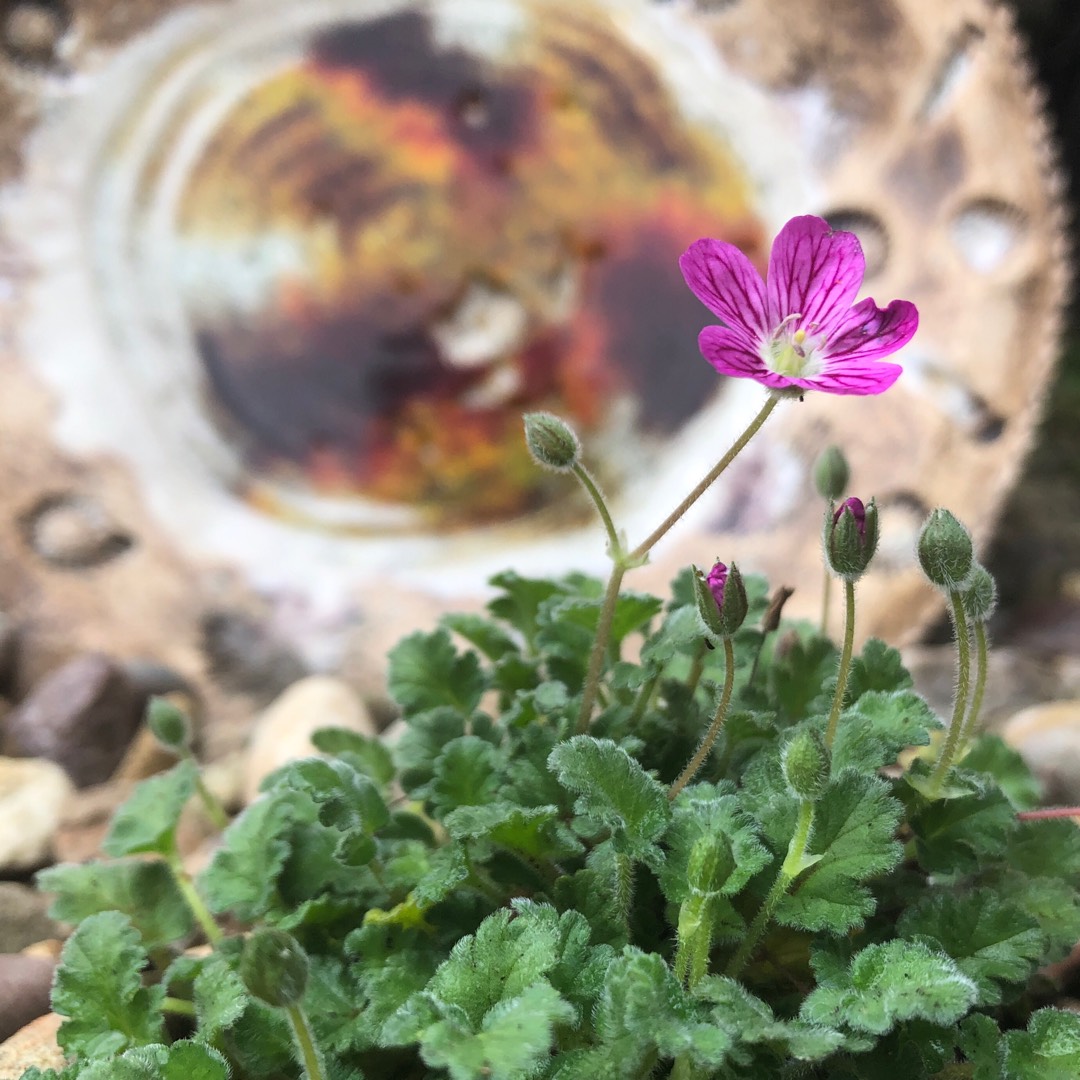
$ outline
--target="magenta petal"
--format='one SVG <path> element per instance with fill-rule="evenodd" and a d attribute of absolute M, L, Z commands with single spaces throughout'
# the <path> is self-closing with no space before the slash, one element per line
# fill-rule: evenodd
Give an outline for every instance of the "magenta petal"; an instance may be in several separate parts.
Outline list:
<path fill-rule="evenodd" d="M 831 336 L 837 324 L 846 317 L 863 280 L 865 262 L 859 241 L 853 233 L 833 230 L 825 220 L 813 216 L 802 216 L 791 219 L 776 237 L 771 252 L 767 281 L 768 320 L 771 327 L 777 326 L 786 318 L 797 313 L 802 316 L 797 325 L 806 328 L 815 323 L 818 332 Z"/>
<path fill-rule="evenodd" d="M 680 258 L 680 267 L 687 284 L 700 301 L 731 328 L 741 333 L 748 345 L 767 335 L 765 285 L 757 271 L 743 252 L 733 245 L 713 239 L 699 239 Z"/>
<path fill-rule="evenodd" d="M 899 349 L 909 341 L 918 327 L 919 317 L 916 307 L 910 301 L 894 300 L 884 309 L 879 309 L 871 298 L 866 298 L 849 311 L 846 319 L 839 323 L 826 345 L 830 358 L 843 358 L 847 360 L 867 360 L 889 355 Z"/>
<path fill-rule="evenodd" d="M 896 382 L 903 370 L 900 365 L 881 361 L 851 360 L 845 357 L 828 360 L 821 374 L 807 379 L 793 380 L 799 387 L 840 395 L 874 395 L 884 392 Z"/>
<path fill-rule="evenodd" d="M 766 366 L 757 350 L 746 346 L 743 333 L 729 328 L 709 325 L 700 332 L 698 340 L 699 348 L 703 356 L 719 373 L 735 377 L 749 377 L 764 382 L 766 378 L 774 375 Z M 778 385 L 786 385 L 787 379 Z"/>

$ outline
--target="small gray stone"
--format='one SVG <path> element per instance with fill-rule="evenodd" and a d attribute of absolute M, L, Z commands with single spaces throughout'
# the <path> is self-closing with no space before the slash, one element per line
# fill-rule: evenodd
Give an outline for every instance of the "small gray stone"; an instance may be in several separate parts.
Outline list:
<path fill-rule="evenodd" d="M 69 662 L 45 678 L 5 720 L 4 753 L 13 756 L 42 757 L 61 765 L 79 788 L 102 782 L 114 773 L 143 719 L 147 697 L 114 661 L 100 654 L 86 654 Z"/>
<path fill-rule="evenodd" d="M 31 1021 L 48 1012 L 51 981 L 55 965 L 46 959 L 16 954 L 0 954 L 0 1039 L 6 1039 Z"/>
<path fill-rule="evenodd" d="M 46 864 L 50 859 L 54 834 L 60 822 L 63 807 L 73 792 L 71 780 L 60 766 L 44 759 L 19 759 L 0 757 L 0 871 L 19 871 L 38 868 Z"/>
<path fill-rule="evenodd" d="M 0 953 L 16 952 L 44 939 L 56 937 L 58 933 L 58 924 L 47 915 L 48 899 L 31 887 L 13 882 L 0 882 Z"/>

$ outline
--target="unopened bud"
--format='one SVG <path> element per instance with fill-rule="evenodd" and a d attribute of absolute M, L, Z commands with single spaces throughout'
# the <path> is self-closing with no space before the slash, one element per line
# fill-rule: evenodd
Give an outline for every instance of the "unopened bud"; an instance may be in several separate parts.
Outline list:
<path fill-rule="evenodd" d="M 831 502 L 840 498 L 847 486 L 849 478 L 849 466 L 841 450 L 836 445 L 829 445 L 818 457 L 813 467 L 813 478 L 816 489 L 823 498 Z"/>
<path fill-rule="evenodd" d="M 866 507 L 859 498 L 849 497 L 837 508 L 829 510 L 826 515 L 824 533 L 824 548 L 826 560 L 831 570 L 840 577 L 849 581 L 855 581 L 865 572 L 876 550 L 878 541 L 878 515 L 873 498 Z"/>
<path fill-rule="evenodd" d="M 822 737 L 815 729 L 801 728 L 791 739 L 782 750 L 782 768 L 785 779 L 792 793 L 802 799 L 814 801 L 823 794 L 828 783 L 831 767 L 831 755 Z"/>
<path fill-rule="evenodd" d="M 183 751 L 190 745 L 191 733 L 190 723 L 184 711 L 166 697 L 153 696 L 147 706 L 146 719 L 147 724 L 155 738 L 166 748 L 177 751 Z"/>
<path fill-rule="evenodd" d="M 974 565 L 973 547 L 969 532 L 952 513 L 939 507 L 931 512 L 919 535 L 917 546 L 918 557 L 923 570 L 929 580 L 943 590 L 950 591 L 961 589 L 966 584 Z"/>
<path fill-rule="evenodd" d="M 279 929 L 263 928 L 254 931 L 245 942 L 239 963 L 239 972 L 249 992 L 255 997 L 272 1006 L 286 1007 L 300 1003 L 307 985 L 310 965 L 307 955 L 293 936 Z"/>
<path fill-rule="evenodd" d="M 707 633 L 723 638 L 732 636 L 742 624 L 747 614 L 748 604 L 745 588 L 741 574 L 733 563 L 730 568 L 724 563 L 717 561 L 710 570 L 707 578 L 697 567 L 693 567 L 693 580 L 698 611 Z"/>
<path fill-rule="evenodd" d="M 722 833 L 700 836 L 694 843 L 689 854 L 687 873 L 687 882 L 692 889 L 704 893 L 719 893 L 730 877 L 735 865 L 734 855 L 729 841 Z"/>
<path fill-rule="evenodd" d="M 980 564 L 975 564 L 969 579 L 961 591 L 961 601 L 967 617 L 975 622 L 987 622 L 995 610 L 997 602 L 997 594 L 996 583 L 992 575 Z"/>
<path fill-rule="evenodd" d="M 580 454 L 580 444 L 574 432 L 561 418 L 545 411 L 524 414 L 525 440 L 533 459 L 541 466 L 559 472 L 569 472 L 578 461 Z"/>

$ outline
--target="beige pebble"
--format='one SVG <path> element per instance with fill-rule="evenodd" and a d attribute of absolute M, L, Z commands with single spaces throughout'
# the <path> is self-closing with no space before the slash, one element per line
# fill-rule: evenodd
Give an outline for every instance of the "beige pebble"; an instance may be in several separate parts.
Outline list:
<path fill-rule="evenodd" d="M 1028 707 L 1012 716 L 1001 728 L 1002 737 L 1022 755 L 1027 764 L 1043 783 L 1045 799 L 1051 803 L 1075 804 L 1080 800 L 1080 699 L 1055 701 Z"/>
<path fill-rule="evenodd" d="M 49 861 L 52 850 L 52 839 L 60 821 L 63 806 L 74 790 L 74 784 L 59 765 L 43 759 L 17 759 L 0 757 L 0 871 L 26 870 L 40 867 Z"/>
<path fill-rule="evenodd" d="M 248 751 L 244 780 L 244 799 L 249 802 L 257 796 L 260 783 L 269 774 L 286 763 L 317 752 L 310 739 L 315 730 L 325 727 L 339 727 L 374 737 L 376 728 L 367 708 L 352 688 L 342 680 L 327 676 L 309 676 L 293 684 L 263 711 L 256 721 Z"/>
<path fill-rule="evenodd" d="M 23 1027 L 0 1045 L 0 1080 L 18 1080 L 32 1065 L 42 1069 L 61 1069 L 64 1064 L 64 1057 L 56 1042 L 56 1037 L 62 1018 L 54 1013 L 47 1013 Z"/>
<path fill-rule="evenodd" d="M 165 771 L 175 765 L 178 759 L 177 754 L 162 745 L 145 725 L 139 729 L 110 779 L 114 781 L 139 781 Z"/>

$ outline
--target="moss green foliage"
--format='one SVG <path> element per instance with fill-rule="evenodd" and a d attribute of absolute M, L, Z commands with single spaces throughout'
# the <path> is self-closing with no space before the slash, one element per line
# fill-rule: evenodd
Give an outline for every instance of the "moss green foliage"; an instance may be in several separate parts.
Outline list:
<path fill-rule="evenodd" d="M 70 1064 L 60 1073 L 30 1070 L 27 1080 L 288 1080 L 323 1070 L 326 1080 L 589 1080 L 593 1078 L 917 1080 L 1063 1080 L 1080 1075 L 1080 1016 L 1040 1007 L 1039 966 L 1062 957 L 1080 936 L 1080 833 L 1068 822 L 1017 819 L 1038 795 L 1024 764 L 996 738 L 980 738 L 933 798 L 924 761 L 897 766 L 902 750 L 928 745 L 941 722 L 915 692 L 895 650 L 871 640 L 855 658 L 830 756 L 820 749 L 836 682 L 837 648 L 801 624 L 764 634 L 765 582 L 747 577 L 748 619 L 735 636 L 735 689 L 726 723 L 700 774 L 673 799 L 668 792 L 714 714 L 725 659 L 704 644 L 688 571 L 675 582 L 669 602 L 627 591 L 617 603 L 595 717 L 587 734 L 575 734 L 586 661 L 600 611 L 601 584 L 578 574 L 552 581 L 500 574 L 486 615 L 451 615 L 435 632 L 410 634 L 390 655 L 390 681 L 408 728 L 394 749 L 340 730 L 316 736 L 323 757 L 292 762 L 265 781 L 263 795 L 229 825 L 210 864 L 192 883 L 175 859 L 176 822 L 197 788 L 191 761 L 143 784 L 115 817 L 104 863 L 52 868 L 39 877 L 59 917 L 77 924 L 57 971 L 53 1000 Z M 307 1065 L 294 1042 L 296 1016 L 252 996 L 273 997 L 281 977 L 260 969 L 252 940 L 289 943 L 306 975 L 294 990 L 313 1039 Z M 811 823 L 791 874 L 780 873 L 801 823 Z M 209 953 L 184 951 L 207 926 L 220 931 Z M 736 979 L 724 973 L 741 943 L 750 952 Z"/>

